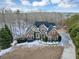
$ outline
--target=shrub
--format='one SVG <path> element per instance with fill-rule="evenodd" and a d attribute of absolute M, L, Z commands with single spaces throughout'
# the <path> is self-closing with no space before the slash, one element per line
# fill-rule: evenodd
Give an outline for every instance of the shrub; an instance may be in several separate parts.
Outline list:
<path fill-rule="evenodd" d="M 76 22 L 75 24 L 71 24 L 73 25 L 69 27 L 69 32 L 70 34 L 73 29 L 74 28 L 76 28 L 74 27 L 78 25 Z"/>
<path fill-rule="evenodd" d="M 48 41 L 48 37 L 45 36 L 45 38 L 43 38 L 43 41 L 46 42 Z"/>
<path fill-rule="evenodd" d="M 58 36 L 58 42 L 61 42 L 61 36 Z"/>
<path fill-rule="evenodd" d="M 12 34 L 7 25 L 5 25 L 5 27 L 0 29 L 0 45 L 1 49 L 5 49 L 11 46 L 12 41 L 13 39 Z"/>
<path fill-rule="evenodd" d="M 77 53 L 79 56 L 79 48 L 76 50 L 78 51 Z"/>
<path fill-rule="evenodd" d="M 77 31 L 77 34 L 75 38 L 74 38 L 76 42 L 75 43 L 76 47 L 79 48 L 79 33 Z"/>
<path fill-rule="evenodd" d="M 69 28 L 69 32 L 71 36 L 72 37 L 74 37 L 72 38 L 76 37 L 77 33 L 79 30 L 79 24 L 75 24 L 73 25 Z"/>
<path fill-rule="evenodd" d="M 17 43 L 23 43 L 27 41 L 27 39 L 25 38 L 18 38 L 17 41 Z"/>

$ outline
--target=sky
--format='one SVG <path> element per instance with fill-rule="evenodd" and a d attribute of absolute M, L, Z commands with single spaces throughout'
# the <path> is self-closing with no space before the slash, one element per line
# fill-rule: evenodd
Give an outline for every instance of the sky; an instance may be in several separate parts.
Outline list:
<path fill-rule="evenodd" d="M 18 9 L 24 12 L 33 11 L 40 12 L 38 11 L 51 12 L 79 12 L 79 6 L 78 8 L 79 4 L 79 0 L 0 0 L 0 9 L 4 8 L 8 10 L 9 9 L 14 10 L 12 11 L 16 11 Z"/>

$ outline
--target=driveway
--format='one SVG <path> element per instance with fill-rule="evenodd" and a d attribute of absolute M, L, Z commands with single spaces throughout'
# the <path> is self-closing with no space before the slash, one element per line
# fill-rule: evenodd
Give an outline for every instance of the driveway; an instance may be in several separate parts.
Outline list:
<path fill-rule="evenodd" d="M 64 46 L 64 49 L 61 59 L 76 59 L 76 55 L 75 46 L 72 41 L 72 39 L 71 39 L 69 34 L 64 31 L 58 31 L 58 32 L 62 38 L 62 40 L 60 44 Z"/>

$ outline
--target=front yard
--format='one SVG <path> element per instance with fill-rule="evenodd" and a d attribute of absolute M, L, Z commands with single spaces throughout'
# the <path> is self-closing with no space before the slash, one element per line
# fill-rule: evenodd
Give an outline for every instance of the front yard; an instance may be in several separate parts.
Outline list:
<path fill-rule="evenodd" d="M 23 47 L 21 46 L 15 49 L 14 51 L 7 54 L 1 57 L 1 59 L 60 59 L 63 51 L 63 47 L 59 46 L 52 46 L 51 44 L 51 46 L 37 47 L 33 47 L 29 48 L 27 47 Z"/>

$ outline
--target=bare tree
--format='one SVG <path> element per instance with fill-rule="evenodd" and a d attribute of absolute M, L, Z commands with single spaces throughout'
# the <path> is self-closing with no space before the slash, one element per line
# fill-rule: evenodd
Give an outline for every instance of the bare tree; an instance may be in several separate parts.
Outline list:
<path fill-rule="evenodd" d="M 20 23 L 20 17 L 19 19 L 20 15 L 20 10 L 17 10 L 16 12 L 17 16 L 17 20 L 19 31 L 20 29 L 20 34 L 21 36 L 21 32 Z"/>
<path fill-rule="evenodd" d="M 6 23 L 5 16 L 5 9 L 3 7 L 2 11 L 2 15 L 3 25 L 7 24 Z"/>

